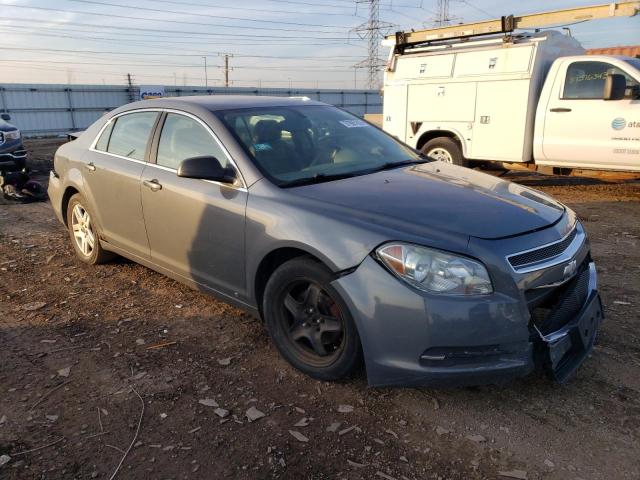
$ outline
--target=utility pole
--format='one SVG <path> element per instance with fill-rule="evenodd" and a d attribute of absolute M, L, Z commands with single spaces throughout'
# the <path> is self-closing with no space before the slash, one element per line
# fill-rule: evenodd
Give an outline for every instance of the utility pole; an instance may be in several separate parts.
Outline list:
<path fill-rule="evenodd" d="M 229 59 L 234 56 L 231 54 L 223 54 L 224 60 L 224 84 L 225 88 L 230 86 L 229 74 L 232 69 L 229 65 Z"/>
<path fill-rule="evenodd" d="M 369 10 L 368 21 L 355 28 L 355 31 L 360 38 L 367 39 L 368 43 L 368 55 L 366 59 L 356 65 L 356 67 L 364 68 L 368 71 L 367 86 L 370 90 L 379 88 L 379 70 L 385 63 L 383 59 L 379 56 L 379 48 L 381 41 L 385 36 L 385 32 L 390 31 L 395 25 L 385 22 L 380 22 L 379 13 L 380 0 L 356 0 L 356 5 L 363 4 L 368 4 Z"/>
<path fill-rule="evenodd" d="M 204 59 L 204 65 L 205 83 L 205 88 L 208 88 L 208 82 L 207 63 L 207 57 L 205 56 L 201 57 Z"/>
<path fill-rule="evenodd" d="M 131 102 L 135 101 L 135 99 L 133 81 L 132 77 L 130 73 L 127 73 L 127 81 L 128 89 L 127 89 L 129 96 L 129 101 Z"/>

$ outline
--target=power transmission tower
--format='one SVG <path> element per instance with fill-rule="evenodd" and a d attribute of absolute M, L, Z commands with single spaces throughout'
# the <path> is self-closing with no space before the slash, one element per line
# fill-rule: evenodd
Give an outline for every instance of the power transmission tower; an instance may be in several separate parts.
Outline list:
<path fill-rule="evenodd" d="M 437 26 L 442 26 L 449 25 L 451 21 L 449 13 L 449 0 L 437 0 L 437 15 L 433 23 Z"/>
<path fill-rule="evenodd" d="M 462 19 L 458 16 L 451 16 L 449 6 L 451 0 L 437 0 L 437 10 L 436 15 L 432 18 L 430 22 L 423 22 L 424 27 L 443 27 L 459 21 Z M 466 1 L 461 0 L 463 4 Z"/>
<path fill-rule="evenodd" d="M 368 41 L 368 55 L 366 59 L 356 65 L 356 68 L 365 68 L 368 74 L 367 79 L 367 88 L 376 90 L 379 86 L 379 71 L 381 67 L 385 65 L 385 60 L 379 56 L 379 46 L 386 33 L 392 29 L 394 25 L 390 23 L 380 21 L 379 14 L 380 0 L 356 0 L 356 7 L 360 4 L 368 4 L 369 10 L 368 21 L 360 25 L 354 29 L 358 36 Z"/>

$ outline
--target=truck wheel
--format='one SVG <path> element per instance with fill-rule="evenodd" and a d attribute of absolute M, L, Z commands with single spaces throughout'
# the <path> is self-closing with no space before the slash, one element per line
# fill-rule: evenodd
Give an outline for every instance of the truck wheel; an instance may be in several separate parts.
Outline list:
<path fill-rule="evenodd" d="M 464 158 L 461 150 L 457 142 L 448 137 L 439 137 L 429 141 L 422 147 L 421 151 L 427 156 L 437 160 L 461 166 L 468 166 L 468 160 Z"/>

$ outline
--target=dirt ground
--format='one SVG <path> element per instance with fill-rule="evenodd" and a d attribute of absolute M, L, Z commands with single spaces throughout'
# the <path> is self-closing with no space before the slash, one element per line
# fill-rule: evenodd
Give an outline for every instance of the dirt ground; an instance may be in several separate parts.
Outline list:
<path fill-rule="evenodd" d="M 613 177 L 591 179 L 511 174 L 507 177 L 546 191 L 575 209 L 587 227 L 599 273 L 606 316 L 596 348 L 570 384 L 558 386 L 537 373 L 508 385 L 446 390 L 368 388 L 363 374 L 345 383 L 320 383 L 298 373 L 278 356 L 259 320 L 125 259 L 96 267 L 85 266 L 74 258 L 66 231 L 56 222 L 49 204 L 0 205 L 0 456 L 0 477 L 4 479 L 109 479 L 118 468 L 117 479 L 266 479 L 271 478 L 310 479 L 636 479 L 640 478 L 640 337 L 638 311 L 640 304 L 640 181 Z M 45 173 L 56 142 L 29 141 L 33 167 Z M 265 415 L 250 422 L 246 416 L 257 409 Z"/>

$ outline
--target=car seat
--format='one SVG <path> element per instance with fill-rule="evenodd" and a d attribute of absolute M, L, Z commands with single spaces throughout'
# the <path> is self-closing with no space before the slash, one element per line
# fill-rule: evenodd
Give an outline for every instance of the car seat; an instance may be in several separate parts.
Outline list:
<path fill-rule="evenodd" d="M 256 160 L 267 171 L 272 174 L 276 174 L 295 171 L 301 168 L 298 164 L 298 159 L 294 151 L 282 138 L 282 128 L 280 122 L 273 120 L 261 120 L 256 123 L 254 132 L 255 142 L 254 147 Z"/>

